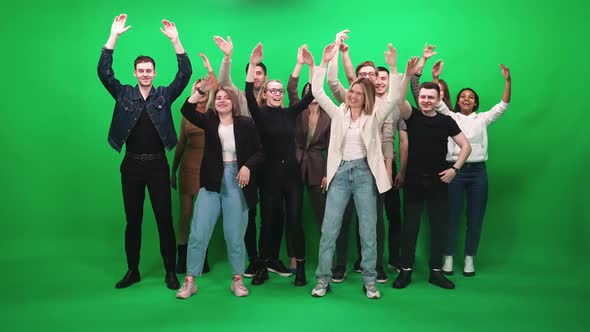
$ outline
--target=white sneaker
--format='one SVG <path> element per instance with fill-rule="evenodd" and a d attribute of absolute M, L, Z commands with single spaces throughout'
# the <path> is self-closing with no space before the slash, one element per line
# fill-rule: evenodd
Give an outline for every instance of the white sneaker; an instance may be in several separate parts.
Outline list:
<path fill-rule="evenodd" d="M 182 299 L 186 299 L 197 292 L 197 288 L 193 278 L 187 277 L 185 277 L 185 280 L 181 288 L 177 291 L 176 296 L 177 298 Z"/>
<path fill-rule="evenodd" d="M 377 289 L 374 282 L 370 282 L 368 283 L 364 283 L 363 289 L 365 292 L 367 297 L 371 299 L 376 299 L 380 298 L 380 293 Z"/>
<path fill-rule="evenodd" d="M 463 275 L 468 277 L 475 276 L 475 273 L 473 261 L 473 256 L 465 256 L 464 267 Z"/>
<path fill-rule="evenodd" d="M 444 256 L 444 263 L 442 269 L 442 273 L 445 275 L 452 275 L 453 273 L 453 256 Z"/>
<path fill-rule="evenodd" d="M 243 297 L 248 296 L 249 292 L 248 290 L 243 283 L 242 277 L 238 276 L 237 276 L 232 279 L 232 283 L 230 288 L 233 293 L 237 296 L 239 297 Z"/>
<path fill-rule="evenodd" d="M 330 281 L 326 279 L 322 279 L 318 278 L 317 280 L 317 284 L 312 290 L 311 295 L 314 297 L 323 297 L 330 288 Z"/>

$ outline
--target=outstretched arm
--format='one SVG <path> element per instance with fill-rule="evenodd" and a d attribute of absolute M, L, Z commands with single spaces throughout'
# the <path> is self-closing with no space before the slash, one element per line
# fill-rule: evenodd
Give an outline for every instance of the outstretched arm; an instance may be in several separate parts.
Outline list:
<path fill-rule="evenodd" d="M 333 43 L 326 46 L 324 50 L 322 60 L 319 67 L 314 70 L 314 74 L 312 84 L 312 91 L 313 95 L 318 102 L 321 108 L 332 118 L 334 114 L 340 110 L 325 93 L 324 88 L 324 80 L 326 72 L 326 68 L 329 62 L 333 60 L 334 57 L 338 50 L 338 46 L 334 43 Z"/>
<path fill-rule="evenodd" d="M 505 103 L 510 103 L 511 95 L 511 76 L 509 68 L 503 65 L 503 64 L 499 64 L 502 70 L 502 75 L 504 76 L 505 80 L 505 86 L 502 99 Z"/>
<path fill-rule="evenodd" d="M 508 107 L 511 99 L 511 77 L 510 72 L 508 68 L 502 64 L 500 64 L 501 70 L 503 75 L 505 79 L 505 85 L 501 102 L 497 104 L 488 111 L 486 112 L 481 112 L 480 115 L 484 120 L 486 127 L 490 124 L 500 118 Z"/>
<path fill-rule="evenodd" d="M 98 75 L 101 82 L 109 92 L 115 100 L 121 90 L 121 84 L 115 77 L 112 67 L 112 57 L 114 48 L 119 36 L 132 27 L 126 25 L 127 14 L 120 14 L 114 18 L 111 28 L 111 31 L 108 39 L 101 53 L 97 69 Z"/>
<path fill-rule="evenodd" d="M 219 36 L 214 36 L 214 40 L 219 49 L 223 52 L 224 56 L 220 69 L 219 74 L 219 84 L 223 86 L 228 86 L 237 91 L 237 87 L 233 83 L 231 79 L 231 67 L 233 48 L 233 43 L 230 36 L 227 36 L 227 40 L 226 40 Z"/>
<path fill-rule="evenodd" d="M 251 114 L 255 121 L 257 120 L 257 116 L 260 109 L 258 104 L 254 95 L 254 89 L 253 85 L 255 73 L 255 69 L 258 64 L 262 61 L 263 55 L 263 45 L 260 43 L 258 43 L 251 53 L 249 65 L 246 77 L 246 89 L 245 91 L 247 103 Z"/>
<path fill-rule="evenodd" d="M 160 29 L 164 35 L 170 39 L 175 50 L 177 56 L 178 68 L 177 73 L 173 81 L 167 86 L 169 95 L 168 96 L 172 102 L 178 98 L 189 82 L 192 72 L 192 68 L 188 57 L 180 41 L 178 31 L 174 23 L 165 19 L 161 21 L 164 27 Z"/>
<path fill-rule="evenodd" d="M 432 68 L 432 72 L 433 82 L 438 84 L 439 82 L 439 78 L 442 72 L 443 66 L 444 66 L 444 62 L 442 60 L 438 60 L 433 66 Z"/>
<path fill-rule="evenodd" d="M 111 32 L 109 37 L 105 46 L 108 49 L 113 50 L 120 35 L 121 35 L 131 28 L 131 26 L 125 26 L 126 24 L 127 14 L 120 14 L 114 18 L 111 28 Z"/>
<path fill-rule="evenodd" d="M 404 77 L 402 83 L 401 83 L 399 104 L 398 104 L 401 115 L 404 120 L 407 120 L 411 115 L 412 110 L 410 105 L 406 98 L 408 86 L 409 81 L 411 76 L 415 74 L 417 70 L 418 57 L 414 56 L 408 60 Z"/>
<path fill-rule="evenodd" d="M 327 74 L 328 84 L 333 95 L 336 100 L 340 103 L 344 102 L 346 97 L 347 91 L 341 83 L 338 78 L 338 61 L 336 58 L 335 61 L 330 61 L 330 64 L 327 70 Z M 336 35 L 336 38 L 334 43 L 336 48 L 336 53 L 341 47 L 341 46 L 348 38 L 347 34 L 350 30 L 343 30 Z"/>
<path fill-rule="evenodd" d="M 183 54 L 186 52 L 185 51 L 180 41 L 177 29 L 174 23 L 169 21 L 163 18 L 162 23 L 164 27 L 160 29 L 164 35 L 170 39 L 177 54 Z"/>
<path fill-rule="evenodd" d="M 289 105 L 292 105 L 298 101 L 299 101 L 298 93 L 297 88 L 298 90 L 298 83 L 300 74 L 303 64 L 302 47 L 298 47 L 297 60 L 296 64 L 288 81 L 287 87 L 287 91 L 289 99 Z"/>

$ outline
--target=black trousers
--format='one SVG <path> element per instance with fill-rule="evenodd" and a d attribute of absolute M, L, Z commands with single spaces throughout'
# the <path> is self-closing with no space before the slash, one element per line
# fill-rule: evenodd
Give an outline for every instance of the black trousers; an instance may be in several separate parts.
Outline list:
<path fill-rule="evenodd" d="M 123 160 L 120 168 L 124 205 L 126 217 L 125 246 L 128 268 L 131 270 L 138 269 L 140 257 L 141 237 L 141 231 L 146 185 L 148 190 L 151 203 L 157 224 L 160 242 L 160 250 L 166 272 L 175 272 L 176 242 L 172 219 L 170 176 L 169 166 L 166 158 L 142 161 L 126 156 Z"/>
<path fill-rule="evenodd" d="M 293 254 L 296 259 L 305 259 L 305 242 L 303 226 L 301 214 L 303 191 L 303 185 L 296 165 L 290 165 L 286 163 L 276 162 L 271 162 L 264 167 L 267 171 L 260 181 L 261 217 L 260 255 L 263 260 L 272 259 L 278 259 L 281 244 L 283 229 L 283 220 L 285 220 L 288 234 L 292 242 Z"/>
<path fill-rule="evenodd" d="M 429 264 L 431 269 L 440 269 L 442 266 L 442 257 L 448 221 L 448 185 L 440 180 L 438 175 L 434 174 L 432 175 L 416 175 L 408 176 L 405 183 L 404 194 L 404 220 L 402 234 L 402 252 L 401 264 L 403 268 L 412 268 L 415 258 L 416 243 L 419 231 L 422 210 L 426 206 L 430 227 L 430 262 Z"/>
<path fill-rule="evenodd" d="M 244 238 L 247 253 L 248 257 L 250 263 L 254 263 L 258 257 L 257 237 L 256 224 L 256 218 L 257 214 L 256 207 L 249 209 L 248 216 L 248 223 L 245 235 L 245 240 Z"/>

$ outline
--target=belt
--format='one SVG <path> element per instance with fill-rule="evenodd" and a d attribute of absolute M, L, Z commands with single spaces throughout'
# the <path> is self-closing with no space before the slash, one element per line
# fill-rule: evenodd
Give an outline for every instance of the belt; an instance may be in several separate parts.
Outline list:
<path fill-rule="evenodd" d="M 136 160 L 144 161 L 157 160 L 165 158 L 165 153 L 147 154 L 137 154 L 129 152 L 126 152 L 126 156 Z"/>

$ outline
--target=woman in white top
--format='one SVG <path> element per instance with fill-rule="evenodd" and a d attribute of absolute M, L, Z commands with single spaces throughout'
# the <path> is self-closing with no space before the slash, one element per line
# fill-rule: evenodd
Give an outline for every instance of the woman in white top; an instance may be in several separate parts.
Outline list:
<path fill-rule="evenodd" d="M 319 247 L 319 263 L 316 271 L 317 285 L 312 291 L 312 296 L 324 296 L 329 288 L 332 274 L 331 268 L 335 247 L 335 243 L 340 231 L 344 211 L 349 200 L 353 197 L 358 212 L 362 252 L 363 283 L 367 298 L 379 298 L 381 293 L 375 288 L 376 271 L 376 203 L 377 193 L 383 193 L 391 188 L 384 162 L 381 146 L 381 127 L 387 116 L 391 114 L 399 100 L 400 75 L 398 75 L 396 65 L 397 53 L 390 43 L 385 55 L 386 61 L 390 68 L 390 92 L 381 107 L 375 107 L 375 87 L 369 78 L 361 77 L 354 81 L 347 93 L 345 102 L 337 107 L 324 92 L 323 86 L 327 65 L 338 51 L 340 40 L 325 47 L 321 64 L 314 71 L 312 86 L 312 92 L 319 104 L 331 118 L 331 126 L 327 165 L 327 181 L 328 191 Z"/>
<path fill-rule="evenodd" d="M 509 105 L 511 94 L 511 78 L 509 69 L 503 65 L 500 65 L 505 81 L 505 85 L 502 100 L 488 111 L 476 113 L 479 107 L 479 97 L 473 89 L 465 88 L 460 91 L 456 99 L 455 112 L 451 112 L 443 102 L 439 103 L 437 111 L 452 117 L 456 122 L 471 144 L 472 151 L 464 165 L 449 185 L 449 226 L 444 259 L 443 272 L 448 275 L 453 274 L 453 257 L 455 250 L 457 238 L 457 230 L 464 208 L 464 204 L 466 200 L 466 215 L 465 260 L 463 275 L 468 276 L 475 276 L 473 258 L 477 252 L 487 202 L 488 188 L 488 180 L 485 162 L 488 158 L 488 146 L 487 127 L 493 122 L 500 118 Z M 449 139 L 446 160 L 452 163 L 456 161 L 460 150 L 453 140 Z"/>

